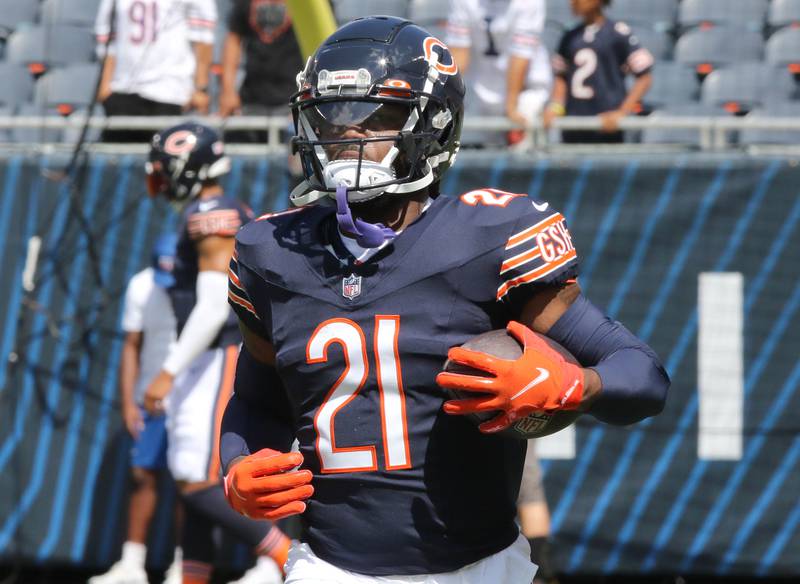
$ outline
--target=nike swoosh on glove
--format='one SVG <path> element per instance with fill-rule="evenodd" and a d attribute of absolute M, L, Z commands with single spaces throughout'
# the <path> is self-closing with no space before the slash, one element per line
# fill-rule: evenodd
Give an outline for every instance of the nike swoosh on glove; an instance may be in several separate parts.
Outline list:
<path fill-rule="evenodd" d="M 553 349 L 533 331 L 520 323 L 512 321 L 507 324 L 507 331 L 523 345 L 523 353 L 517 360 L 506 360 L 488 354 L 459 347 L 451 348 L 448 353 L 448 358 L 457 363 L 487 372 L 487 376 L 471 375 L 448 372 L 439 373 L 435 379 L 439 386 L 450 389 L 488 394 L 481 397 L 453 400 L 444 403 L 443 409 L 447 414 L 461 415 L 499 410 L 501 414 L 479 425 L 481 432 L 492 433 L 505 429 L 516 421 L 536 411 L 575 410 L 580 406 L 584 385 L 584 374 L 580 367 L 565 360 L 559 352 Z"/>
<path fill-rule="evenodd" d="M 281 453 L 270 449 L 263 449 L 236 462 L 229 470 L 224 479 L 224 488 L 226 497 L 230 505 L 242 515 L 255 519 L 277 520 L 291 515 L 303 513 L 306 508 L 305 500 L 313 494 L 314 488 L 310 483 L 313 476 L 310 470 L 289 470 L 303 463 L 303 455 L 298 452 Z"/>

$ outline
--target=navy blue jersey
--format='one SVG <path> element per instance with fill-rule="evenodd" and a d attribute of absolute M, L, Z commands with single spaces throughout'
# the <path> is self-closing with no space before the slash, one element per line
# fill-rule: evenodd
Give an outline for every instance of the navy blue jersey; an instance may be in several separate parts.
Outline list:
<path fill-rule="evenodd" d="M 182 330 L 196 302 L 196 286 L 198 270 L 197 242 L 206 237 L 211 236 L 234 237 L 242 225 L 252 219 L 252 213 L 246 205 L 238 200 L 221 195 L 214 197 L 194 200 L 182 212 L 173 274 L 176 282 L 168 291 L 176 318 L 178 335 Z M 232 313 L 210 348 L 227 346 L 241 342 L 236 315 Z"/>
<path fill-rule="evenodd" d="M 364 262 L 357 262 L 341 243 L 332 207 L 307 207 L 258 219 L 241 229 L 232 263 L 229 299 L 245 324 L 275 345 L 277 369 L 285 391 L 305 467 L 313 471 L 315 492 L 303 516 L 305 540 L 319 557 L 341 568 L 370 575 L 427 574 L 451 571 L 486 557 L 510 545 L 518 535 L 516 502 L 527 443 L 481 433 L 468 419 L 443 413 L 444 392 L 434 382 L 446 359 L 448 349 L 486 331 L 503 327 L 542 286 L 561 284 L 576 277 L 578 260 L 563 217 L 546 204 L 535 203 L 529 197 L 486 189 L 468 193 L 458 198 L 440 197 L 392 243 Z"/>
<path fill-rule="evenodd" d="M 594 115 L 619 108 L 626 96 L 625 76 L 629 73 L 639 76 L 649 72 L 654 62 L 652 54 L 642 46 L 625 23 L 606 19 L 601 26 L 582 24 L 564 33 L 553 59 L 553 69 L 555 74 L 565 79 L 568 87 L 566 109 L 567 115 Z"/>

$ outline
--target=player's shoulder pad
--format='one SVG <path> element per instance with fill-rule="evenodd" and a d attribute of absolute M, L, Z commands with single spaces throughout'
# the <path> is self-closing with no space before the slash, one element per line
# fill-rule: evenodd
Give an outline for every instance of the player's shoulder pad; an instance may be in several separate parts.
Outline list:
<path fill-rule="evenodd" d="M 513 193 L 491 188 L 482 188 L 466 192 L 456 197 L 457 213 L 459 220 L 478 226 L 513 226 L 526 217 L 534 218 L 539 217 L 544 218 L 554 213 L 548 202 L 535 200 L 523 193 Z"/>
<path fill-rule="evenodd" d="M 314 237 L 313 231 L 323 217 L 333 211 L 333 207 L 323 207 L 315 205 L 311 205 L 278 212 L 261 215 L 243 226 L 236 235 L 236 250 L 240 262 L 252 267 L 264 265 L 268 259 L 296 250 L 300 246 Z"/>

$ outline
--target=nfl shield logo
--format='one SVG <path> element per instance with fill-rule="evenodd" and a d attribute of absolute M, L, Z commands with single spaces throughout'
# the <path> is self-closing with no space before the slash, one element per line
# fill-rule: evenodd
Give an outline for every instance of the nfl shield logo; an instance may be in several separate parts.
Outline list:
<path fill-rule="evenodd" d="M 342 295 L 350 301 L 361 294 L 361 276 L 356 276 L 355 274 L 351 274 L 351 276 L 343 279 L 342 284 Z"/>

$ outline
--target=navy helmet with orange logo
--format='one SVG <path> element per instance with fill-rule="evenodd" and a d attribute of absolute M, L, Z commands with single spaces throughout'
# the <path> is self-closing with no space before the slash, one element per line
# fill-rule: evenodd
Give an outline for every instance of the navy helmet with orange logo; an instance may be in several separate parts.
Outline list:
<path fill-rule="evenodd" d="M 164 195 L 171 202 L 181 205 L 190 201 L 199 194 L 204 184 L 214 181 L 231 170 L 230 160 L 225 156 L 223 144 L 217 132 L 206 126 L 196 122 L 188 121 L 161 131 L 154 135 L 151 141 L 148 159 L 145 165 L 148 189 L 151 196 Z"/>
<path fill-rule="evenodd" d="M 291 199 L 294 205 L 304 205 L 326 197 L 337 199 L 346 191 L 347 203 L 359 203 L 383 196 L 418 192 L 437 182 L 453 162 L 459 148 L 463 115 L 464 85 L 452 55 L 444 43 L 410 21 L 393 17 L 373 16 L 357 19 L 343 26 L 324 41 L 298 76 L 298 91 L 291 99 L 296 135 L 293 139 L 293 148 L 300 156 L 305 180 L 292 192 Z M 386 153 L 379 162 L 364 156 L 365 150 L 381 142 Z M 428 191 L 435 196 L 435 186 Z M 357 126 L 358 132 L 347 132 Z"/>

